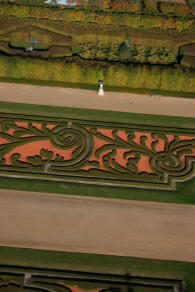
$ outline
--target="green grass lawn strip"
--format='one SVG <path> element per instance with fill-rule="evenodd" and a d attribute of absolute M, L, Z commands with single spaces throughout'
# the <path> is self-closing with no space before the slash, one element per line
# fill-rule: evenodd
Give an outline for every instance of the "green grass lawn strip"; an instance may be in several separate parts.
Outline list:
<path fill-rule="evenodd" d="M 177 184 L 177 191 L 159 190 L 152 190 L 132 188 L 127 189 L 120 187 L 112 187 L 93 185 L 80 184 L 72 182 L 58 182 L 42 180 L 36 179 L 37 180 L 32 180 L 28 178 L 23 179 L 21 178 L 16 178 L 0 177 L 0 188 L 3 189 L 17 190 L 38 192 L 57 193 L 66 195 L 67 194 L 79 196 L 84 196 L 99 197 L 121 199 L 133 200 L 142 201 L 149 201 L 166 203 L 189 204 L 195 205 L 195 197 L 194 193 L 195 185 L 195 180 L 193 179 L 189 181 Z"/>
<path fill-rule="evenodd" d="M 129 257 L 112 256 L 106 255 L 101 255 L 78 253 L 66 252 L 48 251 L 7 247 L 0 247 L 0 265 L 5 265 L 28 267 L 30 268 L 58 270 L 58 275 L 61 271 L 65 270 L 96 273 L 114 274 L 123 276 L 128 275 L 134 276 L 149 277 L 171 279 L 177 279 L 186 281 L 188 292 L 193 292 L 195 289 L 195 263 L 149 259 Z"/>
<path fill-rule="evenodd" d="M 32 118 L 36 118 L 36 116 L 40 116 L 45 117 L 47 122 L 47 118 L 57 118 L 55 119 L 63 118 L 78 119 L 82 120 L 95 121 L 118 123 L 128 123 L 142 125 L 146 125 L 146 119 L 147 121 L 147 126 L 160 126 L 163 130 L 163 127 L 169 127 L 183 129 L 190 129 L 190 130 L 195 128 L 195 118 L 188 117 L 168 116 L 162 115 L 142 114 L 111 111 L 90 109 L 85 109 L 66 107 L 61 107 L 42 105 L 29 104 L 8 102 L 0 101 L 0 113 L 14 114 L 29 115 L 34 117 Z"/>

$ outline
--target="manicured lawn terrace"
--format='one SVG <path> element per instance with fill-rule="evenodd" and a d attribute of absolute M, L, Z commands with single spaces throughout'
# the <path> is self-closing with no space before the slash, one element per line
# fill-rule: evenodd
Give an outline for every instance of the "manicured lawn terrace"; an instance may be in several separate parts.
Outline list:
<path fill-rule="evenodd" d="M 0 177 L 0 187 L 3 189 L 14 189 L 39 192 L 57 193 L 79 195 L 127 199 L 147 201 L 151 201 L 172 203 L 195 204 L 195 198 L 194 193 L 195 183 L 194 179 L 181 183 L 177 183 L 177 187 L 176 191 L 154 190 L 128 188 L 94 185 L 89 185 L 74 183 L 60 182 L 37 180 L 33 182 L 29 178 L 20 179 L 4 177 Z M 163 127 L 168 127 L 184 129 L 189 129 L 192 133 L 195 126 L 195 118 L 177 117 L 159 116 L 138 114 L 134 114 L 106 111 L 79 109 L 31 105 L 12 103 L 0 102 L 1 113 L 10 113 L 14 118 L 14 114 L 25 114 L 29 115 L 29 118 L 35 116 L 41 116 L 47 120 L 47 117 L 55 117 L 56 119 L 63 118 L 78 119 L 93 121 L 125 123 L 131 123 L 139 125 L 145 125 L 147 120 L 147 125 L 161 126 L 163 132 Z"/>
<path fill-rule="evenodd" d="M 191 263 L 175 261 L 168 261 L 136 258 L 89 254 L 73 253 L 49 251 L 27 249 L 6 247 L 0 247 L 0 270 L 11 268 L 11 270 L 17 270 L 18 267 L 22 267 L 25 271 L 25 268 L 29 268 L 28 272 L 35 272 L 34 268 L 39 269 L 40 273 L 44 273 L 45 268 L 45 273 L 50 272 L 59 274 L 63 274 L 63 271 L 73 271 L 89 273 L 101 273 L 103 278 L 105 273 L 106 274 L 122 276 L 128 275 L 130 276 L 162 278 L 167 279 L 183 280 L 186 284 L 186 291 L 193 292 L 195 288 L 195 263 Z M 92 286 L 87 288 L 91 290 Z"/>

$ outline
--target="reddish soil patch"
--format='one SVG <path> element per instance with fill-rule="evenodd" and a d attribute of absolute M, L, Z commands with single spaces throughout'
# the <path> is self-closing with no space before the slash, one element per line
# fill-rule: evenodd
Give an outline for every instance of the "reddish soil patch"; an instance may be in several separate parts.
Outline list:
<path fill-rule="evenodd" d="M 103 164 L 102 159 L 105 155 L 112 151 L 113 150 L 108 150 L 100 154 L 100 156 L 98 160 L 95 156 L 95 152 L 103 146 L 109 144 L 109 143 L 99 139 L 95 136 L 93 137 L 94 141 L 94 151 L 90 159 L 90 161 L 98 161 L 100 165 L 98 169 L 102 170 L 106 170 Z M 135 156 L 134 154 L 130 155 L 127 159 L 124 159 L 123 156 L 125 152 L 130 151 L 127 149 L 116 149 L 117 153 L 116 152 L 116 156 L 113 157 L 119 165 L 125 168 L 126 168 L 127 163 L 129 158 L 134 158 Z M 141 159 L 140 160 L 137 164 L 139 174 L 141 172 L 153 173 L 149 165 L 149 158 L 143 155 L 141 155 Z M 153 140 L 150 133 L 146 133 L 136 132 L 135 134 L 136 136 L 134 140 L 134 142 L 140 145 L 140 137 L 144 135 L 146 135 L 148 138 L 146 142 L 146 144 L 151 150 L 151 144 Z M 98 128 L 98 132 L 102 133 L 103 135 L 113 139 L 112 132 L 112 130 L 99 130 Z M 122 139 L 128 142 L 127 137 L 128 135 L 123 131 L 118 131 L 117 135 Z M 83 168 L 83 170 L 88 170 L 92 168 L 94 167 L 92 167 L 88 166 Z M 162 141 L 161 144 L 159 142 L 159 148 L 161 148 L 165 146 L 163 145 L 162 147 Z M 114 168 L 113 164 L 111 163 L 110 162 L 110 166 Z M 158 139 L 161 140 L 163 139 Z"/>
<path fill-rule="evenodd" d="M 0 145 L 7 144 L 8 142 L 6 139 L 0 138 Z"/>
<path fill-rule="evenodd" d="M 127 142 L 128 142 L 128 134 L 125 133 L 125 131 L 121 131 L 123 130 L 119 131 L 118 130 L 117 134 L 121 139 Z"/>
<path fill-rule="evenodd" d="M 149 173 L 153 173 L 153 171 L 152 171 L 150 166 L 149 161 L 150 158 L 143 155 L 141 155 L 141 158 L 139 162 L 137 163 L 138 173 L 144 172 Z"/>
<path fill-rule="evenodd" d="M 135 138 L 133 140 L 135 143 L 141 146 L 141 137 L 146 135 L 147 139 L 145 142 L 146 145 L 149 150 L 152 150 L 151 144 L 153 143 L 151 142 L 158 141 L 157 145 L 155 147 L 156 152 L 159 152 L 164 150 L 165 148 L 165 144 L 164 140 L 157 137 L 158 138 L 154 139 L 151 137 L 151 133 L 139 132 L 135 132 Z"/>
<path fill-rule="evenodd" d="M 26 158 L 29 156 L 30 156 L 40 155 L 40 151 L 43 147 L 46 150 L 54 152 L 53 153 L 53 159 L 55 159 L 56 154 L 58 154 L 63 157 L 64 157 L 65 160 L 71 160 L 72 158 L 72 152 L 73 152 L 75 148 L 73 148 L 69 150 L 64 150 L 58 149 L 52 146 L 50 142 L 46 140 L 41 140 L 43 141 L 38 141 L 27 144 L 17 147 L 13 150 L 4 156 L 6 161 L 7 166 L 8 165 L 11 165 L 11 163 L 10 159 L 11 155 L 15 153 L 19 153 L 20 155 L 20 160 L 26 162 Z M 47 158 L 42 158 L 45 159 Z"/>

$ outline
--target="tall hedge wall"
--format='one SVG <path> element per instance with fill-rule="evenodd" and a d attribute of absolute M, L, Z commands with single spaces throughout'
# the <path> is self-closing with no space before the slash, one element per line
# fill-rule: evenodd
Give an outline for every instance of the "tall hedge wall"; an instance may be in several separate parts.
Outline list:
<path fill-rule="evenodd" d="M 103 79 L 106 85 L 115 86 L 134 88 L 141 88 L 156 89 L 189 92 L 195 92 L 195 72 L 189 69 L 160 66 L 134 65 L 126 65 L 118 63 L 114 63 L 112 64 L 104 62 L 99 63 L 94 61 L 94 62 L 85 61 L 83 62 L 77 59 L 68 62 L 57 60 L 42 60 L 34 58 L 29 58 L 0 56 L 0 77 L 16 78 L 23 79 L 47 80 L 76 83 L 91 84 L 97 84 L 98 80 Z"/>

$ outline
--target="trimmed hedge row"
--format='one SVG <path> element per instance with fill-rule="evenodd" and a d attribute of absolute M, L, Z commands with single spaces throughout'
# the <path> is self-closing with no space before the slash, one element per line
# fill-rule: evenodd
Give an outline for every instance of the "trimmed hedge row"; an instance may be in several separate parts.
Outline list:
<path fill-rule="evenodd" d="M 118 12 L 108 11 L 94 10 L 74 9 L 76 8 L 55 7 L 51 8 L 47 7 L 35 7 L 24 5 L 15 5 L 7 3 L 1 3 L 0 10 L 0 16 L 15 16 L 19 18 L 27 18 L 29 17 L 38 19 L 43 18 L 54 20 L 60 20 L 68 23 L 77 21 L 85 23 L 94 23 L 108 25 L 106 24 L 124 25 L 134 29 L 138 28 L 149 29 L 158 28 L 163 30 L 170 29 L 175 29 L 179 31 L 190 30 L 195 32 L 195 22 L 193 16 L 187 17 L 177 17 L 161 15 L 131 14 L 127 12 Z"/>
<path fill-rule="evenodd" d="M 161 66 L 135 65 L 134 64 L 126 65 L 118 63 L 111 64 L 107 62 L 83 61 L 77 58 L 75 59 L 68 59 L 69 62 L 57 60 L 43 60 L 32 58 L 12 57 L 0 56 L 0 77 L 16 78 L 21 79 L 48 80 L 73 83 L 93 84 L 97 84 L 98 80 L 104 80 L 105 85 L 113 86 L 117 86 L 129 88 L 142 88 L 189 92 L 195 92 L 195 71 L 178 67 L 177 68 Z"/>
<path fill-rule="evenodd" d="M 146 0 L 105 0 L 101 1 L 94 0 L 90 1 L 86 1 L 84 6 L 84 0 L 78 5 L 72 7 L 77 9 L 78 7 L 82 8 L 86 7 L 87 8 L 93 7 L 95 9 L 104 10 L 104 11 L 108 10 L 115 11 L 132 12 L 137 13 L 141 12 L 152 13 L 157 13 L 170 14 L 177 16 L 186 16 L 194 13 L 193 8 L 195 5 L 195 0 L 187 0 L 187 4 L 174 2 L 165 2 L 161 0 L 160 1 Z M 23 5 L 41 7 L 52 7 L 50 8 L 57 7 L 62 9 L 68 6 L 59 4 L 56 3 L 50 4 L 43 0 L 5 0 L 1 0 L 2 3 L 9 3 L 19 5 Z"/>
<path fill-rule="evenodd" d="M 106 0 L 109 1 L 108 8 L 112 9 L 114 11 L 124 11 L 135 12 L 156 13 L 161 13 L 167 15 L 167 14 L 171 14 L 177 16 L 187 16 L 191 14 L 193 14 L 193 8 L 192 10 L 193 5 L 188 5 L 180 3 L 167 2 L 150 0 L 111 0 L 113 1 Z M 193 1 L 195 0 L 190 0 Z"/>

